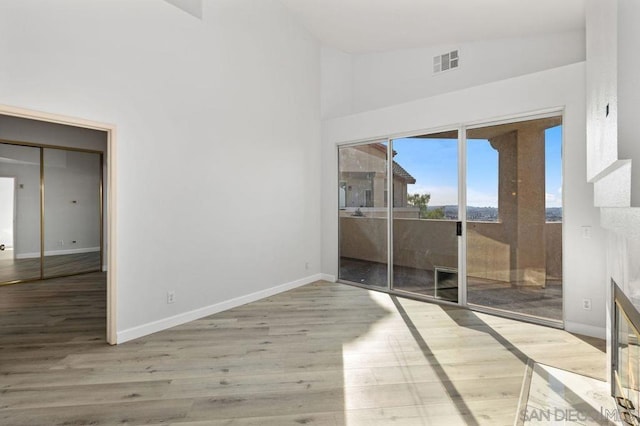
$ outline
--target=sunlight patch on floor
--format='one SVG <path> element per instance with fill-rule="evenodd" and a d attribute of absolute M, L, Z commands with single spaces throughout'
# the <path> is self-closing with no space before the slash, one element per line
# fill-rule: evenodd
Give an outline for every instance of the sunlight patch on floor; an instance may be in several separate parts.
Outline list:
<path fill-rule="evenodd" d="M 525 401 L 519 410 L 516 425 L 520 426 L 537 425 L 623 425 L 616 407 L 616 403 L 610 395 L 609 383 L 539 363 L 534 363 L 530 368 L 530 385 L 523 390 Z"/>

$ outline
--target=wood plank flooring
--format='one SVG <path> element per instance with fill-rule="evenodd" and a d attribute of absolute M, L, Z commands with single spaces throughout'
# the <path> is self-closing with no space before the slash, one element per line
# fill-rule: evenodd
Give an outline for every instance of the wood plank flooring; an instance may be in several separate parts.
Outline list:
<path fill-rule="evenodd" d="M 83 253 L 62 255 L 44 256 L 44 277 L 55 277 L 55 276 L 76 274 L 101 270 L 100 259 L 100 252 Z M 40 258 L 16 259 L 0 259 L 0 284 L 16 280 L 32 280 L 40 278 Z"/>
<path fill-rule="evenodd" d="M 105 344 L 105 274 L 96 273 L 60 279 L 0 287 L 0 425 L 79 425 L 138 424 L 194 426 L 209 425 L 513 425 L 527 359 L 605 379 L 604 341 L 578 337 L 563 331 L 457 309 L 398 298 L 344 285 L 319 282 L 114 347 Z"/>

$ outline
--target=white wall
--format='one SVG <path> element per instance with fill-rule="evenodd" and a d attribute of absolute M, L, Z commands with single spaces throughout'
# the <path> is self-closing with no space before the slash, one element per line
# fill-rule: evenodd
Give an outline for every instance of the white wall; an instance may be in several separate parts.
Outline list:
<path fill-rule="evenodd" d="M 586 3 L 587 35 L 587 73 L 588 153 L 588 178 L 593 178 L 617 160 L 632 160 L 631 177 L 631 206 L 640 207 L 640 178 L 640 146 L 637 129 L 638 105 L 640 105 L 640 58 L 637 53 L 640 36 L 640 27 L 637 23 L 640 16 L 640 2 L 633 0 L 623 0 L 601 1 L 591 0 Z M 608 104 L 609 116 L 605 115 Z"/>
<path fill-rule="evenodd" d="M 323 85 L 323 97 L 333 100 L 324 106 L 323 117 L 328 118 L 380 108 L 492 82 L 573 63 L 585 61 L 585 35 L 583 31 L 552 34 L 531 38 L 505 39 L 377 53 L 351 55 L 351 63 L 337 51 L 323 50 L 323 79 L 329 83 Z M 460 68 L 433 76 L 433 56 L 448 52 L 459 48 Z M 342 102 L 336 98 L 335 94 L 343 94 Z M 345 105 L 352 105 L 351 111 L 345 111 Z M 338 68 L 342 69 L 343 76 L 338 73 Z M 351 89 L 346 85 L 347 81 L 351 83 Z"/>
<path fill-rule="evenodd" d="M 90 252 L 100 250 L 100 181 L 101 170 L 100 155 L 96 153 L 81 152 L 56 149 L 44 149 L 44 245 L 45 255 L 51 255 Z"/>
<path fill-rule="evenodd" d="M 119 342 L 187 319 L 189 313 L 206 314 L 208 309 L 285 283 L 298 283 L 318 276 L 320 260 L 320 47 L 277 0 L 222 0 L 206 3 L 201 21 L 164 2 L 117 0 L 62 0 L 54 2 L 30 0 L 7 0 L 0 3 L 0 103 L 116 124 L 117 128 L 117 293 L 117 326 Z M 166 304 L 166 291 L 175 290 L 175 304 Z"/>
<path fill-rule="evenodd" d="M 617 10 L 616 1 L 607 1 L 591 0 L 586 3 L 586 45 L 587 67 L 586 71 L 587 83 L 586 103 L 587 107 L 587 149 L 589 153 L 587 160 L 587 178 L 592 179 L 618 159 L 617 143 L 610 143 L 617 140 L 617 51 L 616 32 Z M 609 104 L 609 116 L 605 113 Z"/>
<path fill-rule="evenodd" d="M 323 127 L 323 216 L 322 269 L 324 273 L 337 276 L 338 268 L 337 176 L 336 143 L 360 140 L 408 132 L 417 132 L 465 123 L 479 122 L 558 107 L 564 107 L 564 192 L 564 265 L 565 324 L 568 330 L 604 337 L 606 280 L 604 255 L 605 233 L 600 229 L 598 210 L 593 207 L 593 187 L 586 182 L 585 64 L 579 63 L 431 97 L 378 110 L 327 120 Z M 593 311 L 582 310 L 583 298 L 593 299 Z M 582 226 L 591 226 L 593 231 L 591 239 L 582 238 Z"/>
<path fill-rule="evenodd" d="M 321 113 L 323 119 L 333 118 L 353 113 L 353 55 L 345 53 L 333 48 L 323 46 L 321 52 Z"/>
<path fill-rule="evenodd" d="M 632 171 L 631 206 L 640 207 L 640 135 L 638 131 L 638 116 L 640 101 L 640 58 L 638 54 L 638 44 L 640 40 L 640 26 L 637 21 L 640 17 L 640 3 L 636 0 L 617 0 L 617 15 L 618 19 L 617 26 L 617 73 L 618 103 L 617 107 L 618 117 L 618 150 L 620 159 L 633 159 Z M 606 67 L 611 70 L 616 68 L 611 64 Z"/>

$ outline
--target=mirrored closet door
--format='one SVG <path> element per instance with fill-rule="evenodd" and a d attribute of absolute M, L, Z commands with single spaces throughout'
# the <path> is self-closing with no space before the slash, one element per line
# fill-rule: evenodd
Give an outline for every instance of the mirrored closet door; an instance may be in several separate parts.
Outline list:
<path fill-rule="evenodd" d="M 101 260 L 101 217 L 100 213 L 101 159 L 97 153 L 44 148 L 44 249 L 43 266 L 45 278 L 100 270 Z"/>
<path fill-rule="evenodd" d="M 38 146 L 14 142 L 0 142 L 0 285 L 102 270 L 102 228 L 102 152 Z"/>

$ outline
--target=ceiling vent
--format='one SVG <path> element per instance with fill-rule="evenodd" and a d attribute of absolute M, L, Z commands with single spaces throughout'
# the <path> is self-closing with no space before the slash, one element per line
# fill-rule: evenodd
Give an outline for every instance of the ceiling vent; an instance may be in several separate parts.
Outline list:
<path fill-rule="evenodd" d="M 459 55 L 458 50 L 453 50 L 453 51 L 440 55 L 435 56 L 433 59 L 433 70 L 434 74 L 436 74 L 458 68 L 459 66 Z"/>

